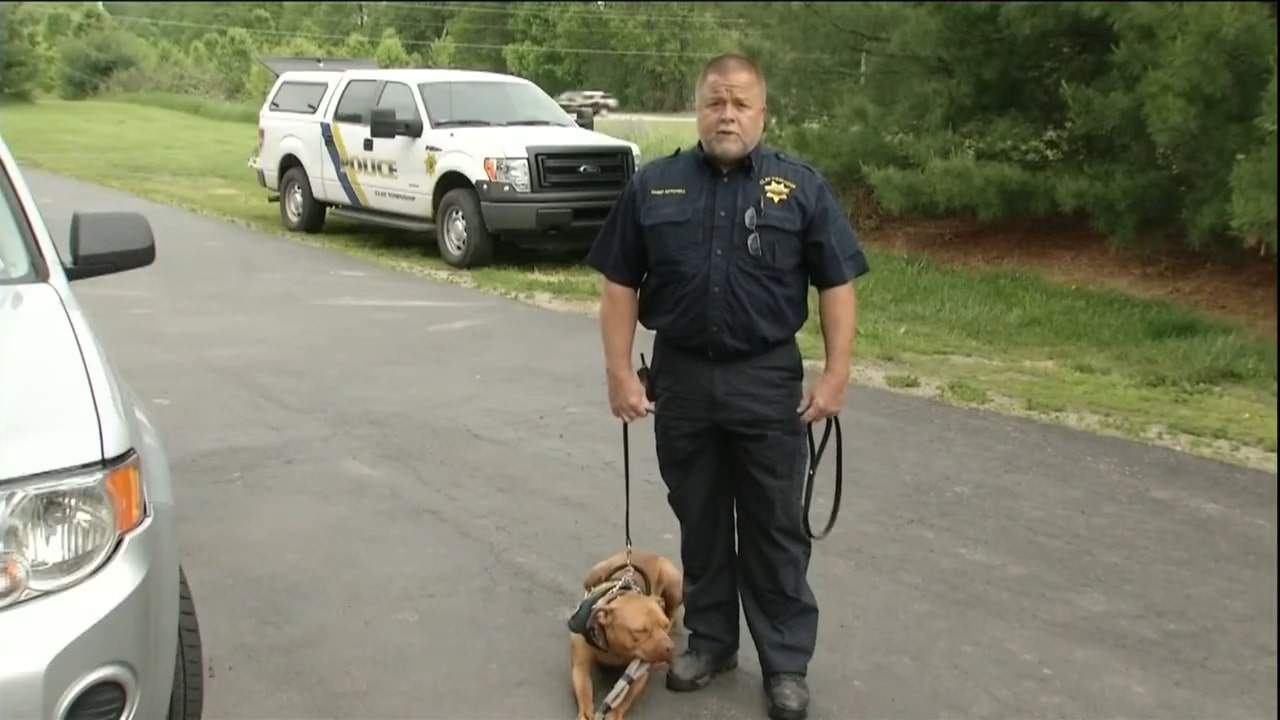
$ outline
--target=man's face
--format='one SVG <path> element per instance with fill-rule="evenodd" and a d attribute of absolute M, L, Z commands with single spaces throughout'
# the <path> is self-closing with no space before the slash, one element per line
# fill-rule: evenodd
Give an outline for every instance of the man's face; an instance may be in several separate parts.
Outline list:
<path fill-rule="evenodd" d="M 747 156 L 760 140 L 763 133 L 766 111 L 763 88 L 755 75 L 746 69 L 735 68 L 709 75 L 697 93 L 697 128 L 705 153 L 722 165 L 731 165 Z"/>

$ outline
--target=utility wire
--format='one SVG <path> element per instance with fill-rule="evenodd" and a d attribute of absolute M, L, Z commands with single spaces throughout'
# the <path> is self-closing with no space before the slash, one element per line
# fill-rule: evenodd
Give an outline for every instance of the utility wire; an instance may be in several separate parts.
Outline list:
<path fill-rule="evenodd" d="M 479 6 L 451 3 L 441 6 L 387 2 L 377 3 L 364 3 L 347 0 L 341 0 L 327 4 L 355 7 L 374 5 L 397 9 L 443 13 L 450 11 L 467 11 L 500 14 L 512 17 L 531 16 L 544 11 L 526 5 L 508 9 L 498 8 L 491 6 Z M 728 24 L 741 24 L 748 21 L 742 19 L 699 15 L 680 16 L 670 15 L 637 15 L 619 12 L 584 10 L 577 10 L 570 8 L 556 8 L 555 13 L 577 17 L 586 17 L 610 19 L 646 19 L 689 24 L 693 23 Z M 488 24 L 478 24 L 469 20 L 465 23 L 468 28 L 510 30 L 510 25 Z M 116 2 L 112 5 L 145 6 L 153 3 L 141 2 Z M 457 19 L 457 15 L 437 20 L 443 24 L 451 23 Z M 665 33 L 678 32 L 677 29 L 662 31 Z"/>
<path fill-rule="evenodd" d="M 640 14 L 617 10 L 570 6 L 556 6 L 553 11 L 560 14 L 579 16 L 659 20 L 665 20 L 677 22 L 698 22 L 744 24 L 751 21 L 743 18 L 715 17 L 699 15 Z M 451 2 L 444 5 L 430 5 L 396 2 L 361 3 L 342 0 L 332 4 L 359 5 L 368 5 L 373 4 L 381 6 L 425 11 L 462 10 L 484 13 L 493 13 L 509 15 L 534 14 L 544 12 L 544 8 L 539 8 L 529 4 L 521 3 L 514 6 L 502 8 L 491 5 L 479 5 Z"/>
<path fill-rule="evenodd" d="M 707 58 L 714 56 L 714 52 L 704 51 L 617 50 L 613 49 L 526 45 L 522 43 L 499 44 L 464 43 L 449 41 L 457 48 L 502 49 L 514 47 L 524 51 L 573 53 L 578 54 L 631 55 L 669 57 L 677 56 Z M 116 20 L 154 25 L 160 25 L 224 31 L 240 30 L 250 34 L 345 41 L 348 36 L 344 35 L 261 29 L 238 26 L 183 21 L 127 15 L 110 15 Z M 433 45 L 434 41 L 401 40 L 401 44 L 405 46 Z"/>

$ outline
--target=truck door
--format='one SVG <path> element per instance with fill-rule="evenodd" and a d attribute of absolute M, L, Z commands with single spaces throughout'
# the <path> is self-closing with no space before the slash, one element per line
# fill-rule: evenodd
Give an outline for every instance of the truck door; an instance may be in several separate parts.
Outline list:
<path fill-rule="evenodd" d="M 426 164 L 426 150 L 421 137 L 410 134 L 398 134 L 393 138 L 372 138 L 371 160 L 374 164 L 366 186 L 372 189 L 368 200 L 376 209 L 407 215 L 425 217 L 429 214 L 430 194 Z M 410 85 L 401 82 L 387 81 L 382 85 L 375 107 L 395 110 L 397 124 L 407 127 L 415 124 L 421 128 L 423 115 L 416 94 Z"/>
<path fill-rule="evenodd" d="M 327 198 L 341 198 L 348 205 L 356 207 L 370 207 L 370 199 L 365 185 L 371 164 L 366 161 L 372 154 L 364 148 L 369 145 L 371 110 L 381 82 L 376 80 L 356 79 L 350 81 L 340 90 L 341 94 L 330 121 L 323 122 L 321 130 L 325 148 L 325 168 L 324 179 Z"/>

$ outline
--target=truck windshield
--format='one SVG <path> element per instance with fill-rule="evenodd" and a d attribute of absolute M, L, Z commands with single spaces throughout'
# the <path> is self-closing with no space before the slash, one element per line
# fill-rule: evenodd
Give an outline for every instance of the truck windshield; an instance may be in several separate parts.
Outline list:
<path fill-rule="evenodd" d="M 32 240 L 25 218 L 19 210 L 19 203 L 6 173 L 0 172 L 0 192 L 3 196 L 3 201 L 0 205 L 0 284 L 13 284 L 29 282 L 36 279 L 36 268 L 33 261 Z"/>
<path fill-rule="evenodd" d="M 420 84 L 420 89 L 432 127 L 471 126 L 545 125 L 570 126 L 576 125 L 551 97 L 532 84 L 514 82 L 433 82 Z"/>

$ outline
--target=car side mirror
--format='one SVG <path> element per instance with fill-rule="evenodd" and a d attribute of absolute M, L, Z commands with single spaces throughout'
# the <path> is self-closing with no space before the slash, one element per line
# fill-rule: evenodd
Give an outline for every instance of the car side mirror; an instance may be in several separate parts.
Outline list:
<path fill-rule="evenodd" d="M 395 110 L 391 108 L 374 108 L 371 112 L 371 137 L 391 139 L 395 138 L 397 134 L 397 124 Z"/>
<path fill-rule="evenodd" d="M 423 121 L 419 118 L 402 121 L 398 120 L 394 109 L 388 108 L 376 108 L 371 111 L 371 123 L 370 134 L 372 138 L 393 139 L 398 136 L 406 136 L 414 138 L 421 137 L 424 129 Z"/>
<path fill-rule="evenodd" d="M 155 260 L 155 246 L 152 230 L 145 216 L 132 212 L 77 212 L 72 216 L 69 247 L 72 265 L 64 268 L 68 281 L 121 272 L 150 265 Z"/>
<path fill-rule="evenodd" d="M 583 128 L 591 130 L 594 129 L 594 112 L 589 108 L 579 108 L 576 113 L 576 120 L 578 125 Z"/>

